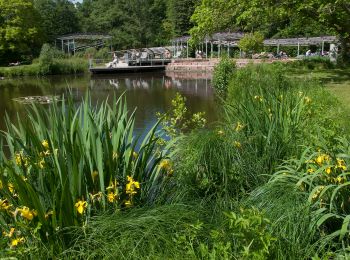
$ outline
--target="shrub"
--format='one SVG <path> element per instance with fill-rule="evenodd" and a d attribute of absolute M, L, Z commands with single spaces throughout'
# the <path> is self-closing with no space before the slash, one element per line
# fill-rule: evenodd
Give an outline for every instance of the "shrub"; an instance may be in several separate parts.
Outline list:
<path fill-rule="evenodd" d="M 225 58 L 221 60 L 219 64 L 215 66 L 212 84 L 214 88 L 216 93 L 220 96 L 224 98 L 226 97 L 228 85 L 233 73 L 235 72 L 235 62 L 227 58 Z"/>
<path fill-rule="evenodd" d="M 252 54 L 252 53 L 261 51 L 263 49 L 264 45 L 263 43 L 264 39 L 264 35 L 259 32 L 254 32 L 256 33 L 245 34 L 245 36 L 240 40 L 238 44 L 239 48 L 245 52 Z"/>

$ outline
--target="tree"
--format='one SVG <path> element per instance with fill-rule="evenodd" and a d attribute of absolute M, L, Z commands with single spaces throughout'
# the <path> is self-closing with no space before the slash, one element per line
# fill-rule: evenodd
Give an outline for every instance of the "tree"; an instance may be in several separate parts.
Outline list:
<path fill-rule="evenodd" d="M 195 8 L 199 1 L 197 0 L 171 0 L 167 1 L 167 20 L 166 20 L 171 26 L 172 34 L 175 36 L 181 36 L 185 34 L 188 34 L 189 30 L 193 27 L 193 24 L 190 19 L 195 9 Z"/>
<path fill-rule="evenodd" d="M 0 0 L 0 64 L 8 63 L 9 61 L 22 60 L 29 56 L 34 55 L 36 51 L 40 50 L 40 47 L 42 43 L 42 34 L 40 33 L 39 16 L 37 12 L 34 8 L 32 0 Z"/>
<path fill-rule="evenodd" d="M 166 0 L 98 0 L 94 1 L 86 0 L 80 5 L 78 5 L 79 15 L 82 20 L 83 27 L 85 31 L 96 31 L 111 34 L 113 38 L 112 43 L 117 48 L 145 47 L 164 43 L 164 31 L 163 22 L 166 17 Z"/>
<path fill-rule="evenodd" d="M 228 29 L 251 31 L 259 31 L 263 32 L 268 36 L 272 36 L 282 30 L 287 30 L 293 26 L 293 30 L 303 32 L 310 23 L 320 32 L 319 28 L 326 27 L 330 31 L 334 31 L 339 37 L 341 44 L 341 52 L 343 60 L 350 61 L 350 2 L 346 0 L 281 0 L 276 2 L 275 0 L 266 0 L 262 1 L 254 0 L 202 0 L 201 4 L 197 7 L 192 18 L 195 25 L 191 32 L 194 40 L 198 40 L 209 34 L 209 35 L 216 31 Z"/>
<path fill-rule="evenodd" d="M 239 48 L 245 52 L 250 53 L 257 52 L 263 49 L 263 47 L 264 35 L 261 33 L 259 32 L 255 32 L 257 33 L 253 33 L 247 34 L 240 40 L 238 44 Z"/>
<path fill-rule="evenodd" d="M 35 6 L 36 10 L 40 13 L 41 21 L 41 25 L 47 42 L 51 42 L 55 40 L 58 36 L 66 34 L 73 33 L 80 31 L 80 25 L 76 9 L 73 3 L 67 0 L 35 0 Z"/>

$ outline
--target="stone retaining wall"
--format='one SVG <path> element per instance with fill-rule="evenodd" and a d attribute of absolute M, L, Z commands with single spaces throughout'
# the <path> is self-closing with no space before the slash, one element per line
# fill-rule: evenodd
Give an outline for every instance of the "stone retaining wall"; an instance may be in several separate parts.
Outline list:
<path fill-rule="evenodd" d="M 177 60 L 173 60 L 170 64 L 167 65 L 166 70 L 167 71 L 194 71 L 209 72 L 213 72 L 215 65 L 219 64 L 219 59 L 181 59 Z M 249 64 L 250 63 L 256 64 L 265 63 L 282 62 L 286 62 L 293 61 L 292 59 L 286 59 L 282 60 L 278 59 L 269 60 L 255 59 L 235 59 L 236 65 L 239 68 L 243 67 Z"/>

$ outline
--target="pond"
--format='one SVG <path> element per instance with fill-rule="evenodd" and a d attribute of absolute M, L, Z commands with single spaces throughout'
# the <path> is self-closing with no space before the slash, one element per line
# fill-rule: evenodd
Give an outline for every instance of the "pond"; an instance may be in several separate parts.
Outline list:
<path fill-rule="evenodd" d="M 8 80 L 0 80 L 0 130 L 5 130 L 6 126 L 4 120 L 6 112 L 13 122 L 19 113 L 20 116 L 25 116 L 25 105 L 13 99 L 30 96 L 72 95 L 77 104 L 84 98 L 87 91 L 90 91 L 93 103 L 104 101 L 107 97 L 111 101 L 114 95 L 118 96 L 125 92 L 128 108 L 131 111 L 136 108 L 136 114 L 135 129 L 140 132 L 151 128 L 157 120 L 156 116 L 156 112 L 167 112 L 171 107 L 171 101 L 177 92 L 181 93 L 187 100 L 187 107 L 191 113 L 201 112 L 205 112 L 208 123 L 216 120 L 216 108 L 213 95 L 213 91 L 210 85 L 212 76 L 200 73 L 144 73 L 140 74 L 125 74 L 93 76 L 88 75 L 80 76 L 55 76 L 43 78 L 24 78 Z"/>

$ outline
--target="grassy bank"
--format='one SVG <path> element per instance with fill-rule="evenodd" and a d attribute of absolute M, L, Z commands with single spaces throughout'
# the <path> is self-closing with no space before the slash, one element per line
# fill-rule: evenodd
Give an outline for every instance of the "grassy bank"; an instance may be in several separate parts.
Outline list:
<path fill-rule="evenodd" d="M 224 61 L 216 69 L 214 82 L 217 92 L 221 114 L 220 120 L 210 128 L 205 128 L 201 113 L 188 117 L 184 99 L 178 96 L 173 102 L 173 111 L 162 117 L 165 131 L 158 131 L 157 124 L 141 141 L 133 135 L 133 115 L 127 111 L 124 100 L 115 101 L 111 107 L 104 103 L 99 107 L 91 107 L 89 98 L 77 109 L 72 102 L 55 105 L 48 110 L 40 107 L 28 109 L 28 122 L 8 122 L 8 128 L 1 139 L 8 144 L 11 156 L 0 155 L 0 226 L 4 235 L 0 238 L 1 256 L 74 259 L 279 259 L 346 259 L 349 255 L 349 223 L 350 207 L 349 196 L 350 174 L 347 169 L 350 162 L 350 144 L 344 112 L 336 98 L 317 80 L 298 76 L 294 68 L 283 65 L 258 65 L 236 70 L 230 62 Z M 189 132 L 189 125 L 195 128 Z"/>
<path fill-rule="evenodd" d="M 9 67 L 0 67 L 0 76 L 8 78 L 16 77 L 21 76 L 36 76 L 53 75 L 76 74 L 86 73 L 88 70 L 88 60 L 81 58 L 68 58 L 64 59 L 56 59 L 52 60 L 49 64 L 44 64 L 40 62 L 37 62 L 30 65 L 24 65 Z"/>

